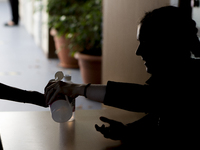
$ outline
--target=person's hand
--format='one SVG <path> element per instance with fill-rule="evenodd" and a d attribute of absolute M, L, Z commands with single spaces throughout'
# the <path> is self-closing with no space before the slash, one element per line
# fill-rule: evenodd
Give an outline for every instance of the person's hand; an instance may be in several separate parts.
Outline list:
<path fill-rule="evenodd" d="M 50 105 L 51 104 L 55 101 L 56 101 L 56 97 L 60 94 L 66 95 L 70 98 L 73 99 L 77 97 L 78 95 L 78 94 L 77 90 L 79 86 L 78 84 L 62 82 L 63 81 L 53 82 L 51 79 L 50 81 L 45 88 L 45 94 L 46 100 L 46 104 Z"/>
<path fill-rule="evenodd" d="M 100 120 L 106 123 L 110 124 L 110 126 L 109 127 L 105 127 L 104 123 L 100 128 L 97 124 L 95 126 L 96 130 L 103 134 L 105 138 L 109 138 L 113 140 L 121 140 L 123 139 L 126 132 L 126 127 L 123 123 L 113 120 L 103 117 L 100 117 Z"/>

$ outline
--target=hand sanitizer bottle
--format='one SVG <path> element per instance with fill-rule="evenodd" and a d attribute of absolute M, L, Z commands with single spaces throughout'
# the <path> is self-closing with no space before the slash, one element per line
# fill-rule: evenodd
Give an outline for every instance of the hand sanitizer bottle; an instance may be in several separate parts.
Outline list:
<path fill-rule="evenodd" d="M 72 109 L 72 113 L 73 111 L 72 116 L 69 121 L 73 121 L 75 118 L 75 99 L 72 99 L 71 104 L 70 102 Z M 71 76 L 69 75 L 65 75 L 64 80 L 65 78 L 65 82 L 69 83 L 73 83 L 71 80 Z"/>
<path fill-rule="evenodd" d="M 54 121 L 59 123 L 63 123 L 68 121 L 72 116 L 72 109 L 71 104 L 70 104 L 68 99 L 67 96 L 61 94 L 57 96 L 57 101 L 53 102 L 50 106 L 51 114 Z M 55 75 L 55 82 L 59 81 L 63 79 L 64 75 L 62 72 L 57 72 Z"/>

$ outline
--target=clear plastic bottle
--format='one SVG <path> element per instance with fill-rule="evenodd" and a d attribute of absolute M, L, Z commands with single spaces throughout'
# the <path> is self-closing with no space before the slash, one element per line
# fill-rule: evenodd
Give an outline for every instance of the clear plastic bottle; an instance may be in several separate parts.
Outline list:
<path fill-rule="evenodd" d="M 67 96 L 61 94 L 56 97 L 57 101 L 53 102 L 50 106 L 51 114 L 54 121 L 59 123 L 63 123 L 69 121 L 72 116 L 72 109 L 71 104 L 70 104 L 68 99 Z M 55 75 L 55 81 L 59 81 L 63 79 L 64 75 L 62 72 L 57 72 Z"/>
<path fill-rule="evenodd" d="M 62 100 L 58 100 L 51 104 L 50 108 L 51 110 L 52 117 L 55 122 L 62 123 L 69 121 L 72 116 L 72 110 L 71 105 L 68 100 L 66 100 L 60 99 Z"/>
<path fill-rule="evenodd" d="M 72 112 L 72 116 L 69 121 L 73 121 L 75 118 L 75 99 L 72 99 L 71 103 L 69 104 L 71 104 Z M 72 83 L 73 83 L 71 80 L 71 76 L 69 75 L 65 75 L 64 78 L 65 82 Z"/>

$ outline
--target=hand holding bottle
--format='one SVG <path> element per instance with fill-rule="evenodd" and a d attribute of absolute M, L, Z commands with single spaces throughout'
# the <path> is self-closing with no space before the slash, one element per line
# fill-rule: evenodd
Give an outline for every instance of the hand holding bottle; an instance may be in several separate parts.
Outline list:
<path fill-rule="evenodd" d="M 50 106 L 51 114 L 54 121 L 61 123 L 68 121 L 72 116 L 72 107 L 68 99 L 68 97 L 63 94 L 57 94 L 55 98 L 54 97 L 55 101 L 50 103 L 49 102 Z M 53 89 L 52 87 L 53 87 L 55 83 L 54 82 L 57 82 L 63 79 L 64 76 L 62 72 L 57 72 L 55 75 L 55 80 L 51 80 L 50 82 L 53 82 L 52 84 L 47 87 L 51 87 L 50 88 Z M 45 91 L 47 90 L 45 87 Z"/>
<path fill-rule="evenodd" d="M 81 92 L 78 92 L 82 90 L 81 85 L 72 83 L 64 82 L 62 81 L 54 82 L 50 80 L 50 81 L 47 85 L 45 89 L 46 104 L 50 104 L 57 100 L 56 99 L 57 95 L 62 94 L 66 95 L 70 98 L 73 99 L 80 95 L 79 93 Z"/>

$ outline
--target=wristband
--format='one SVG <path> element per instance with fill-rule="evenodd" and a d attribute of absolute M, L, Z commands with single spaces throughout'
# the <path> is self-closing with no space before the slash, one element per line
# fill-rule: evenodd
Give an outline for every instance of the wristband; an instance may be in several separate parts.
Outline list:
<path fill-rule="evenodd" d="M 90 83 L 86 85 L 84 91 L 84 97 L 87 98 L 86 91 L 87 93 L 87 88 L 92 84 Z"/>

